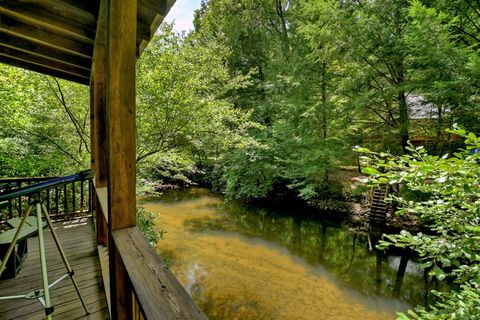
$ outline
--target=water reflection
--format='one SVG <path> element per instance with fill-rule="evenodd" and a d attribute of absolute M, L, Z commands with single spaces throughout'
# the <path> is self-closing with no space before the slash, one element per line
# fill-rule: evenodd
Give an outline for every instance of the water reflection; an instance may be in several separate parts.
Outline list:
<path fill-rule="evenodd" d="M 177 275 L 185 287 L 211 319 L 320 319 L 394 319 L 396 311 L 405 311 L 409 305 L 423 304 L 430 298 L 425 293 L 430 280 L 405 253 L 397 252 L 387 254 L 374 248 L 376 242 L 380 236 L 358 233 L 327 220 L 318 221 L 302 218 L 295 212 L 284 212 L 249 206 L 239 203 L 229 203 L 203 189 L 194 188 L 186 191 L 169 192 L 160 198 L 146 200 L 145 209 L 159 212 L 159 228 L 166 229 L 166 239 L 158 244 L 160 251 L 173 257 L 172 271 Z"/>

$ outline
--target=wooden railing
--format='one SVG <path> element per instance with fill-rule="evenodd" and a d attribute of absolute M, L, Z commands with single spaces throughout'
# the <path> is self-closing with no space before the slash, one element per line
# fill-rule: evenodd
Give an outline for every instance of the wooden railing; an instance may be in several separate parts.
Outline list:
<path fill-rule="evenodd" d="M 194 302 L 190 296 L 146 240 L 144 236 L 136 226 L 116 230 L 110 232 L 107 214 L 108 210 L 107 187 L 95 188 L 96 192 L 96 218 L 97 238 L 106 293 L 110 312 L 112 308 L 124 310 L 116 314 L 118 319 L 208 319 Z M 116 291 L 117 301 L 112 301 L 112 293 Z M 110 274 L 110 270 L 117 270 L 115 275 Z M 114 254 L 114 258 L 107 256 Z M 115 264 L 113 269 L 111 264 Z"/>
<path fill-rule="evenodd" d="M 80 178 L 67 184 L 44 189 L 40 193 L 40 199 L 46 206 L 53 220 L 54 219 L 61 219 L 67 216 L 78 215 L 89 215 L 92 211 L 92 193 L 93 191 L 91 178 Z M 30 196 L 21 196 L 9 200 L 0 210 L 0 219 L 4 221 L 15 216 L 21 216 L 31 200 Z M 0 192 L 9 191 L 36 183 L 52 179 L 58 177 L 28 177 L 24 178 L 4 178 L 0 179 Z"/>

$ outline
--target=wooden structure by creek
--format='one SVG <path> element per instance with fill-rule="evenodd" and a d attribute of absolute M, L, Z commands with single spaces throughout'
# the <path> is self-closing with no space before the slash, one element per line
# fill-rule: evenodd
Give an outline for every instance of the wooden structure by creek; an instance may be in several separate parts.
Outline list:
<path fill-rule="evenodd" d="M 57 226 L 64 229 L 59 233 L 66 243 L 66 255 L 75 256 L 85 250 L 85 255 L 71 261 L 88 270 L 79 276 L 82 284 L 89 284 L 96 289 L 91 292 L 92 302 L 97 304 L 97 318 L 106 318 L 102 305 L 108 305 L 110 319 L 207 319 L 188 294 L 149 245 L 136 227 L 135 94 L 135 63 L 175 0 L 57 0 L 29 1 L 3 0 L 0 4 L 0 62 L 90 86 L 91 153 L 91 164 L 94 174 L 90 203 L 95 209 L 95 233 L 89 233 L 85 226 L 62 224 Z M 59 294 L 60 301 L 58 318 L 79 317 L 79 313 L 75 313 L 66 290 L 63 294 Z M 27 307 L 16 306 L 12 318 L 36 318 Z M 39 275 L 34 265 L 25 265 L 23 284 Z M 0 282 L 0 291 L 20 287 L 20 282 Z M 105 294 L 97 287 L 99 282 L 104 282 Z M 32 247 L 31 252 L 34 257 L 36 249 Z M 3 316 L 6 309 L 0 309 Z M 2 303 L 0 308 L 8 308 Z M 61 208 L 57 200 L 56 207 Z M 96 248 L 98 253 L 91 253 Z"/>
<path fill-rule="evenodd" d="M 371 189 L 370 194 L 370 205 L 368 215 L 370 223 L 377 224 L 385 224 L 387 218 L 387 214 L 391 212 L 391 205 L 385 201 L 387 197 L 391 191 L 391 186 L 388 184 L 381 184 L 376 187 Z"/>

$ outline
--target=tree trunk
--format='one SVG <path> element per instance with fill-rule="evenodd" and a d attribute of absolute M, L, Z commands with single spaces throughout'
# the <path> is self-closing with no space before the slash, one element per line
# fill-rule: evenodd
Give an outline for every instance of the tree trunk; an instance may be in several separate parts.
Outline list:
<path fill-rule="evenodd" d="M 443 139 L 442 138 L 443 134 L 442 130 L 443 124 L 443 116 L 442 107 L 438 105 L 437 110 L 438 114 L 436 126 L 436 135 L 435 148 L 435 152 L 437 152 L 437 154 L 440 154 L 442 150 L 439 150 L 439 147 L 440 143 Z"/>
<path fill-rule="evenodd" d="M 404 90 L 401 90 L 397 98 L 399 110 L 399 125 L 401 141 L 402 151 L 406 152 L 407 143 L 409 139 L 409 126 L 408 107 L 406 101 L 405 93 Z"/>
<path fill-rule="evenodd" d="M 321 100 L 322 104 L 321 111 L 321 116 L 322 136 L 325 141 L 327 137 L 328 121 L 328 117 L 327 96 L 327 87 L 326 70 L 327 66 L 325 62 L 322 65 L 322 69 L 321 90 Z"/>
<path fill-rule="evenodd" d="M 283 40 L 283 47 L 285 59 L 288 59 L 288 54 L 290 50 L 288 34 L 287 23 L 285 17 L 285 11 L 282 2 L 282 0 L 276 0 L 276 8 L 277 14 L 279 17 L 281 21 L 282 34 Z M 288 4 L 288 0 L 287 0 L 287 4 Z"/>
<path fill-rule="evenodd" d="M 400 297 L 401 289 L 405 272 L 409 259 L 407 255 L 403 254 L 400 261 L 395 281 L 394 286 L 392 297 L 394 298 L 398 298 Z"/>

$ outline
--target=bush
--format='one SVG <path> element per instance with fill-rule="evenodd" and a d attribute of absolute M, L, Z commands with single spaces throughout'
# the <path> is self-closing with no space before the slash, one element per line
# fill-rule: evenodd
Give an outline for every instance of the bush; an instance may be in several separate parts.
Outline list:
<path fill-rule="evenodd" d="M 429 274 L 441 281 L 448 281 L 452 287 L 452 292 L 434 292 L 439 298 L 429 309 L 421 307 L 409 311 L 407 315 L 399 313 L 399 319 L 480 319 L 480 165 L 480 154 L 471 151 L 480 148 L 480 139 L 473 134 L 460 130 L 452 132 L 464 137 L 466 148 L 452 155 L 445 155 L 441 157 L 428 155 L 423 147 L 409 147 L 410 154 L 398 157 L 387 153 L 375 153 L 363 148 L 356 151 L 363 152 L 376 161 L 380 169 L 370 167 L 367 171 L 371 173 L 370 183 L 374 185 L 381 183 L 398 183 L 409 190 L 408 194 L 391 195 L 391 200 L 398 203 L 397 215 L 412 214 L 418 215 L 431 230 L 429 234 L 419 233 L 415 235 L 405 230 L 396 235 L 385 235 L 377 247 L 382 250 L 390 246 L 413 249 L 419 254 L 422 268 L 429 270 Z M 412 194 L 423 195 L 412 200 Z"/>
<path fill-rule="evenodd" d="M 148 242 L 154 247 L 160 239 L 162 239 L 165 232 L 164 230 L 158 231 L 155 228 L 155 223 L 157 217 L 155 213 L 151 212 L 139 207 L 136 212 L 137 224 L 138 227 L 145 237 Z"/>

